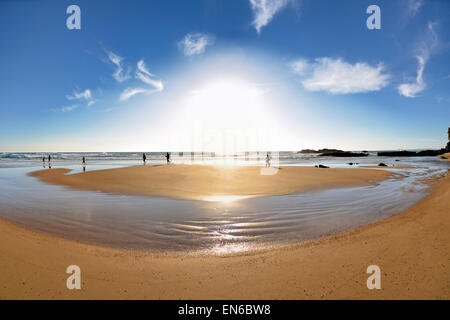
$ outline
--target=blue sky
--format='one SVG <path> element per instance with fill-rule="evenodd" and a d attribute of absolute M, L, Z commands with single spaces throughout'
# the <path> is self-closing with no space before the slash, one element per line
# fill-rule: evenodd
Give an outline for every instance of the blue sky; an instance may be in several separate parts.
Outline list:
<path fill-rule="evenodd" d="M 450 123 L 450 41 L 449 32 L 450 2 L 445 0 L 369 0 L 273 0 L 111 1 L 92 0 L 88 1 L 0 1 L 0 95 L 0 151 L 154 151 L 256 149 L 290 150 L 330 147 L 352 150 L 439 148 L 446 144 L 446 133 Z M 74 3 L 81 8 L 81 30 L 68 30 L 66 8 Z M 366 8 L 374 3 L 381 8 L 381 30 L 368 30 Z"/>

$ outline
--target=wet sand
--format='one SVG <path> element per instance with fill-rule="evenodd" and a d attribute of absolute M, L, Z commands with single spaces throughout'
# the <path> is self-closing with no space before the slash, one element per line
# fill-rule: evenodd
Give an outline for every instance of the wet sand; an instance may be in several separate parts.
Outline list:
<path fill-rule="evenodd" d="M 441 158 L 441 159 L 446 161 L 450 161 L 450 152 L 448 153 L 443 154 L 439 157 L 445 157 L 447 159 L 443 159 Z"/>
<path fill-rule="evenodd" d="M 394 166 L 391 165 L 387 166 L 359 166 L 363 168 L 381 169 L 410 169 L 419 168 L 416 166 Z"/>
<path fill-rule="evenodd" d="M 76 243 L 20 228 L 4 221 L 0 221 L 0 299 L 221 299 L 450 299 L 450 265 L 449 261 L 450 245 L 450 175 L 435 183 L 432 193 L 403 213 L 376 223 L 334 236 L 269 250 L 222 256 L 164 255 L 104 248 Z M 66 267 L 72 264 L 80 265 L 82 274 L 82 289 L 69 291 L 66 287 Z M 381 268 L 381 290 L 367 290 L 366 285 L 366 268 L 374 263 Z"/>
<path fill-rule="evenodd" d="M 360 186 L 372 184 L 389 177 L 393 174 L 386 171 L 353 168 L 345 169 L 322 169 L 311 167 L 281 167 L 277 174 L 271 175 L 260 175 L 261 167 L 241 166 L 174 165 L 167 166 L 139 166 L 95 171 L 66 175 L 70 170 L 62 169 L 43 170 L 31 173 L 30 175 L 39 178 L 44 182 L 82 189 L 124 194 L 171 197 L 175 198 L 203 200 L 215 196 L 256 196 L 281 195 L 328 188 Z"/>

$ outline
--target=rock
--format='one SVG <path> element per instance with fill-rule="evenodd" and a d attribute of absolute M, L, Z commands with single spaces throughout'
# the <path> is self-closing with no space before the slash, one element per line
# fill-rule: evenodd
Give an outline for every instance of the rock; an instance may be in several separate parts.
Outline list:
<path fill-rule="evenodd" d="M 340 153 L 345 152 L 345 151 L 337 149 L 330 149 L 324 148 L 326 149 L 321 149 L 317 151 L 320 153 Z"/>
<path fill-rule="evenodd" d="M 442 150 L 425 150 L 417 152 L 411 151 L 402 151 L 382 152 L 378 152 L 378 156 L 402 157 L 407 157 L 428 156 L 436 156 L 446 152 L 445 151 L 444 149 L 440 149 Z"/>
<path fill-rule="evenodd" d="M 384 167 L 388 167 L 389 166 L 384 163 L 379 163 L 378 166 Z"/>
<path fill-rule="evenodd" d="M 418 156 L 436 156 L 446 151 L 443 149 L 439 150 L 426 150 L 418 152 Z"/>
<path fill-rule="evenodd" d="M 317 167 L 317 165 L 314 167 L 319 168 L 330 168 L 327 166 L 319 164 Z"/>
<path fill-rule="evenodd" d="M 304 149 L 302 150 L 297 152 L 297 154 L 316 154 L 320 153 L 319 151 L 311 149 Z"/>
<path fill-rule="evenodd" d="M 319 156 L 324 156 L 341 157 L 367 157 L 368 155 L 367 153 L 363 153 L 349 152 L 341 151 L 343 152 L 331 152 L 323 153 Z"/>
<path fill-rule="evenodd" d="M 446 146 L 446 151 L 449 152 L 450 150 L 450 126 L 448 129 L 448 140 L 449 140 Z"/>
<path fill-rule="evenodd" d="M 439 157 L 442 159 L 449 159 L 447 157 L 443 156 Z"/>

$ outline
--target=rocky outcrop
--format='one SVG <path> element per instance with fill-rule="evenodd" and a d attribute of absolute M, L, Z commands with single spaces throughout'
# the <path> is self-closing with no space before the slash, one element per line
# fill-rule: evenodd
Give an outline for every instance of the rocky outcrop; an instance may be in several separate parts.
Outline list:
<path fill-rule="evenodd" d="M 324 156 L 341 157 L 367 157 L 368 155 L 367 153 L 363 153 L 349 152 L 342 151 L 340 152 L 335 152 L 323 153 L 319 156 Z"/>
<path fill-rule="evenodd" d="M 343 150 L 335 149 L 322 149 L 318 150 L 308 149 L 303 149 L 303 150 L 296 152 L 299 154 L 312 154 L 329 153 L 337 153 L 344 152 Z"/>
<path fill-rule="evenodd" d="M 378 152 L 378 156 L 400 157 L 413 157 L 432 156 L 436 156 L 442 154 L 446 152 L 444 148 L 439 150 L 425 150 L 417 152 L 411 151 L 402 151 L 382 152 Z"/>
<path fill-rule="evenodd" d="M 446 151 L 449 152 L 450 152 L 450 126 L 448 129 L 448 142 L 446 146 Z"/>

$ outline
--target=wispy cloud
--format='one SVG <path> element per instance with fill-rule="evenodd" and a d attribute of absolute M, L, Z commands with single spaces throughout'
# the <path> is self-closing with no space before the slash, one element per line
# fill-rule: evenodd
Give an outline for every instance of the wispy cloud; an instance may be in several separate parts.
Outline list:
<path fill-rule="evenodd" d="M 416 51 L 417 51 L 416 58 L 418 63 L 417 70 L 417 74 L 415 80 L 409 82 L 403 83 L 398 86 L 398 91 L 400 95 L 410 98 L 415 98 L 418 94 L 426 89 L 426 84 L 423 78 L 423 74 L 425 70 L 428 60 L 435 50 L 439 42 L 437 34 L 435 30 L 436 23 L 432 22 L 428 22 L 427 26 L 427 30 L 425 35 L 423 39 L 420 43 Z"/>
<path fill-rule="evenodd" d="M 97 102 L 97 100 L 93 98 L 93 96 L 90 90 L 88 89 L 85 90 L 81 92 L 78 92 L 74 90 L 72 95 L 66 95 L 66 98 L 69 100 L 86 100 L 88 106 L 91 106 Z"/>
<path fill-rule="evenodd" d="M 443 102 L 448 103 L 450 102 L 450 98 L 440 96 L 436 97 L 436 99 L 437 103 L 441 103 Z"/>
<path fill-rule="evenodd" d="M 147 93 L 148 91 L 148 89 L 142 88 L 126 88 L 121 94 L 119 99 L 120 101 L 124 101 L 127 100 L 135 95 L 142 93 Z"/>
<path fill-rule="evenodd" d="M 414 98 L 416 97 L 418 93 L 422 92 L 426 87 L 426 85 L 423 79 L 423 73 L 428 59 L 423 56 L 417 56 L 418 63 L 417 74 L 415 81 L 416 82 L 405 83 L 401 84 L 398 86 L 398 90 L 399 94 L 409 98 Z"/>
<path fill-rule="evenodd" d="M 278 12 L 285 8 L 289 3 L 293 3 L 294 0 L 249 0 L 253 14 L 253 21 L 252 23 L 256 30 L 258 34 L 260 33 L 262 28 L 268 24 Z"/>
<path fill-rule="evenodd" d="M 155 77 L 155 75 L 151 74 L 146 67 L 144 62 L 145 61 L 141 60 L 137 63 L 137 66 L 136 77 L 143 82 L 154 88 L 155 91 L 162 91 L 164 88 L 163 84 L 161 80 L 154 80 L 149 77 Z"/>
<path fill-rule="evenodd" d="M 162 81 L 153 79 L 152 78 L 156 77 L 154 74 L 150 73 L 145 64 L 144 60 L 140 60 L 137 64 L 136 74 L 135 75 L 137 79 L 138 79 L 150 87 L 150 88 L 139 87 L 133 88 L 128 88 L 124 90 L 121 94 L 119 98 L 120 101 L 125 101 L 138 94 L 144 93 L 147 94 L 164 91 L 164 86 Z"/>
<path fill-rule="evenodd" d="M 290 65 L 294 73 L 295 73 L 298 75 L 303 76 L 309 71 L 311 66 L 307 59 L 298 59 L 294 61 Z"/>
<path fill-rule="evenodd" d="M 111 51 L 104 49 L 107 54 L 110 61 L 114 64 L 116 68 L 113 74 L 114 79 L 120 83 L 125 81 L 129 79 L 130 77 L 130 68 L 125 71 L 122 63 L 123 59 L 122 57 L 118 55 Z"/>
<path fill-rule="evenodd" d="M 424 0 L 404 0 L 406 8 L 406 14 L 409 15 L 407 16 L 412 18 L 412 17 L 416 16 L 420 9 L 424 4 Z"/>
<path fill-rule="evenodd" d="M 324 57 L 316 59 L 311 63 L 304 59 L 300 59 L 293 62 L 290 65 L 293 72 L 302 77 L 302 84 L 305 89 L 309 91 L 324 91 L 333 94 L 346 94 L 361 93 L 381 90 L 383 88 L 388 85 L 389 81 L 390 75 L 384 71 L 384 67 L 382 62 L 375 66 L 371 66 L 364 62 L 360 62 L 353 64 L 346 62 L 341 59 L 336 59 Z"/>
<path fill-rule="evenodd" d="M 73 91 L 73 95 L 66 95 L 66 97 L 68 100 L 83 99 L 88 100 L 92 99 L 92 95 L 90 90 L 88 89 L 84 90 L 86 91 L 80 92 Z"/>
<path fill-rule="evenodd" d="M 178 44 L 182 50 L 185 56 L 189 56 L 198 55 L 204 53 L 208 45 L 212 45 L 214 41 L 214 37 L 213 36 L 201 33 L 188 33 Z"/>
<path fill-rule="evenodd" d="M 156 76 L 152 74 L 148 71 L 148 70 L 143 59 L 141 59 L 137 64 L 137 68 L 138 72 L 140 72 L 152 77 Z"/>
<path fill-rule="evenodd" d="M 64 106 L 60 108 L 53 109 L 50 111 L 55 112 L 70 112 L 76 109 L 81 105 L 78 104 L 74 104 L 72 105 Z"/>

